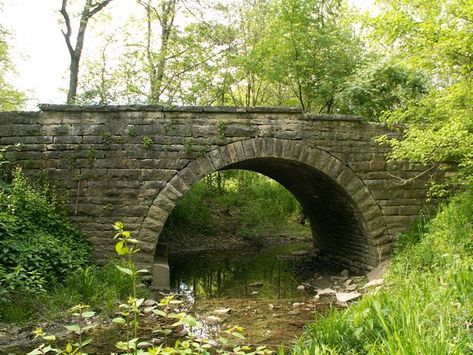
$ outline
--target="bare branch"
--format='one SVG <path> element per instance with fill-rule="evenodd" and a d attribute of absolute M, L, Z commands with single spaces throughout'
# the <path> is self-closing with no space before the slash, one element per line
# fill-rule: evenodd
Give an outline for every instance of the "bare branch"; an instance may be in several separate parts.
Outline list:
<path fill-rule="evenodd" d="M 94 16 L 94 15 L 100 11 L 112 1 L 113 0 L 105 0 L 102 2 L 97 4 L 90 10 L 88 14 L 88 18 L 90 18 Z"/>
<path fill-rule="evenodd" d="M 410 182 L 426 174 L 434 169 L 438 167 L 438 166 L 436 163 L 429 168 L 411 178 L 407 179 L 388 173 L 388 177 L 389 176 L 398 180 L 399 182 L 395 184 L 400 185 L 405 185 Z"/>
<path fill-rule="evenodd" d="M 67 8 L 67 0 L 62 0 L 62 4 L 60 12 L 64 18 L 66 27 L 66 31 L 62 30 L 71 59 L 70 64 L 70 69 L 69 88 L 67 96 L 67 103 L 69 104 L 73 103 L 76 97 L 77 93 L 78 80 L 81 56 L 84 43 L 86 29 L 88 24 L 89 19 L 109 4 L 113 0 L 104 0 L 100 2 L 95 2 L 92 6 L 92 0 L 86 0 L 80 19 L 75 46 L 74 48 L 71 42 L 72 31 L 71 20 Z"/>
<path fill-rule="evenodd" d="M 62 15 L 65 21 L 66 29 L 66 33 L 63 29 L 61 31 L 65 39 L 67 47 L 71 56 L 75 55 L 74 54 L 74 50 L 73 47 L 71 43 L 71 39 L 72 31 L 70 18 L 68 13 L 66 9 L 67 5 L 67 0 L 63 0 L 62 2 L 62 6 L 60 12 Z"/>

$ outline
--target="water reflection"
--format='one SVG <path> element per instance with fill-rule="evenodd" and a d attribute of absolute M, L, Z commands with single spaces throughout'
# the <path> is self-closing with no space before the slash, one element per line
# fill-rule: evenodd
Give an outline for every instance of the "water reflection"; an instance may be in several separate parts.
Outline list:
<path fill-rule="evenodd" d="M 194 297 L 209 299 L 214 298 L 265 298 L 272 299 L 291 298 L 301 295 L 297 288 L 299 281 L 295 272 L 297 265 L 301 261 L 301 257 L 293 256 L 292 252 L 309 248 L 308 244 L 298 243 L 280 245 L 259 250 L 239 250 L 189 253 L 185 255 L 170 257 L 171 277 L 171 288 L 177 293 L 193 293 Z"/>

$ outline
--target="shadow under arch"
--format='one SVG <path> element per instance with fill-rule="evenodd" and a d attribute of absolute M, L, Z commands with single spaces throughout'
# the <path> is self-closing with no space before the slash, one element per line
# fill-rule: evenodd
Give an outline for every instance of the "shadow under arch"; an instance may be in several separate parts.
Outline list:
<path fill-rule="evenodd" d="M 244 169 L 261 173 L 279 182 L 291 192 L 301 204 L 310 222 L 313 234 L 315 247 L 320 249 L 336 262 L 352 269 L 370 270 L 385 258 L 389 252 L 390 237 L 380 208 L 372 196 L 368 188 L 352 169 L 334 156 L 317 147 L 311 147 L 304 143 L 274 138 L 253 138 L 245 140 L 233 142 L 215 149 L 191 162 L 171 179 L 155 198 L 143 222 L 139 232 L 139 239 L 156 246 L 165 222 L 180 197 L 189 190 L 192 185 L 207 175 L 218 170 L 235 169 Z"/>

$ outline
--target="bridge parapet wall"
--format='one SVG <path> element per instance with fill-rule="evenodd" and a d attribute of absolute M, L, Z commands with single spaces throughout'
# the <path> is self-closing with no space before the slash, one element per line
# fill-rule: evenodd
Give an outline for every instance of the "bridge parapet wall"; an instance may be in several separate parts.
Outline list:
<path fill-rule="evenodd" d="M 425 199 L 427 175 L 408 181 L 425 169 L 420 166 L 411 166 L 406 163 L 388 163 L 385 156 L 389 149 L 374 142 L 373 138 L 383 134 L 398 135 L 382 125 L 363 122 L 359 117 L 304 115 L 297 109 L 254 108 L 188 107 L 122 106 L 88 107 L 43 105 L 40 112 L 0 113 L 0 146 L 22 144 L 16 149 L 9 149 L 7 156 L 23 167 L 26 174 L 36 176 L 43 174 L 55 181 L 68 192 L 73 219 L 88 235 L 94 246 L 94 258 L 101 263 L 113 253 L 112 231 L 111 224 L 120 219 L 135 233 L 139 233 L 155 198 L 177 174 L 194 161 L 232 143 L 253 140 L 272 142 L 284 141 L 323 151 L 337 159 L 360 179 L 378 206 L 384 219 L 386 231 L 379 253 L 383 255 L 389 252 L 392 240 L 400 232 L 407 229 L 417 217 Z M 152 261 L 156 240 L 149 238 L 143 244 L 142 264 L 149 265 Z M 407 180 L 403 185 L 393 175 Z M 288 150 L 292 147 L 284 143 Z"/>

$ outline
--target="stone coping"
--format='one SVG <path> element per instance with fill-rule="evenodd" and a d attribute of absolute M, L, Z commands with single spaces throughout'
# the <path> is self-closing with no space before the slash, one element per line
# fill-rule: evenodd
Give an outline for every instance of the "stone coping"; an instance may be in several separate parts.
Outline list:
<path fill-rule="evenodd" d="M 150 105 L 72 105 L 50 104 L 39 104 L 39 109 L 44 112 L 52 111 L 67 112 L 111 112 L 126 111 L 183 112 L 199 113 L 203 112 L 212 113 L 276 113 L 296 114 L 300 115 L 297 119 L 310 120 L 327 120 L 350 121 L 362 121 L 362 118 L 358 116 L 331 114 L 304 114 L 300 108 L 292 107 L 244 107 L 222 106 L 172 106 Z"/>

